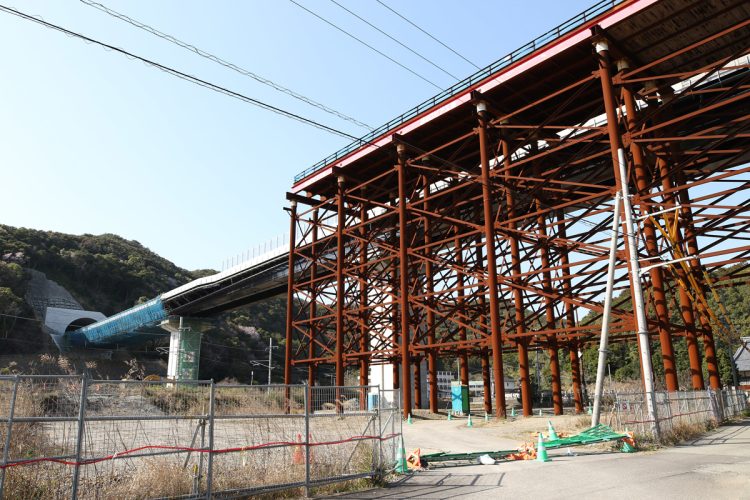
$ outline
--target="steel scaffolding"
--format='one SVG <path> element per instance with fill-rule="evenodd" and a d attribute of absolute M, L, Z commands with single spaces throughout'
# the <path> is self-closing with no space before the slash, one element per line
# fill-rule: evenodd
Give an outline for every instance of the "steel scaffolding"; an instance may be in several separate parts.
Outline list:
<path fill-rule="evenodd" d="M 570 356 L 576 411 L 583 411 L 579 348 L 598 341 L 616 191 L 627 181 L 631 195 L 641 273 L 649 333 L 658 343 L 667 391 L 678 390 L 673 338 L 686 338 L 693 390 L 704 387 L 700 344 L 708 367 L 708 385 L 719 388 L 714 335 L 728 335 L 727 326 L 701 299 L 708 289 L 730 286 L 749 276 L 748 265 L 750 121 L 749 6 L 741 1 L 625 1 L 574 30 L 429 109 L 299 180 L 288 195 L 291 205 L 286 377 L 289 384 L 293 367 L 307 367 L 309 385 L 317 384 L 316 366 L 335 365 L 337 385 L 344 385 L 344 371 L 357 368 L 361 385 L 365 385 L 370 364 L 392 363 L 394 386 L 402 388 L 404 413 L 424 405 L 437 412 L 437 358 L 458 356 L 464 372 L 468 358 L 480 358 L 485 382 L 485 408 L 505 417 L 503 352 L 517 352 L 524 415 L 532 414 L 529 351 L 543 349 L 549 354 L 554 413 L 562 413 L 559 351 Z M 629 248 L 620 240 L 615 280 L 610 342 L 636 341 L 636 320 L 630 304 Z M 424 403 L 411 380 L 418 380 L 421 360 L 427 361 L 430 396 Z M 618 149 L 626 151 L 627 179 L 620 178 Z M 491 402 L 490 375 L 496 390 Z"/>

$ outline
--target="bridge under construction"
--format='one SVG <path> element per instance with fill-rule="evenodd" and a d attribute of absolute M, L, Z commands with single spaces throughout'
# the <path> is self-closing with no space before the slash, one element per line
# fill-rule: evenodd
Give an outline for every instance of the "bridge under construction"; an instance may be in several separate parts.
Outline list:
<path fill-rule="evenodd" d="M 614 342 L 651 341 L 663 367 L 663 384 L 669 392 L 679 389 L 673 341 L 686 338 L 692 388 L 720 387 L 715 338 L 735 335 L 716 290 L 748 279 L 750 120 L 750 4 L 742 0 L 618 0 L 602 2 L 299 174 L 288 197 L 291 213 L 285 377 L 290 384 L 293 367 L 307 368 L 308 384 L 315 385 L 320 365 L 335 365 L 335 385 L 342 387 L 346 370 L 358 370 L 361 385 L 368 385 L 374 369 L 402 390 L 404 414 L 417 407 L 438 411 L 437 372 L 439 358 L 459 358 L 462 382 L 468 383 L 468 359 L 481 359 L 486 411 L 505 417 L 503 354 L 516 351 L 524 415 L 532 414 L 529 351 L 548 352 L 554 413 L 563 413 L 560 356 L 569 356 L 576 411 L 583 411 L 579 349 L 599 343 L 604 313 Z M 609 309 L 603 304 L 610 270 L 616 298 Z M 426 369 L 429 395 L 424 401 L 418 382 Z M 616 252 L 613 266 L 609 257 L 613 241 Z"/>

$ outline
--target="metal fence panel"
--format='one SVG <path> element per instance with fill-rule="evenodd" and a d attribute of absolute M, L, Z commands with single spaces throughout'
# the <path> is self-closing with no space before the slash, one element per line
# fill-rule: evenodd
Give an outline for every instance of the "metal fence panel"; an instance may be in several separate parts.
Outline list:
<path fill-rule="evenodd" d="M 383 390 L 379 391 L 378 405 L 379 409 L 380 427 L 380 433 L 382 440 L 380 446 L 380 457 L 381 470 L 388 470 L 393 469 L 396 463 L 398 450 L 402 444 L 402 427 L 403 421 L 401 415 L 401 391 L 397 389 L 395 390 Z"/>
<path fill-rule="evenodd" d="M 227 386 L 217 385 L 215 398 L 214 437 L 214 451 L 212 466 L 212 491 L 217 492 L 260 492 L 305 482 L 304 451 L 305 419 L 305 386 Z"/>
<path fill-rule="evenodd" d="M 66 462 L 75 463 L 77 451 L 78 421 L 82 383 L 82 377 L 34 376 L 18 376 L 12 418 L 6 418 L 5 428 L 10 429 L 9 440 L 6 435 L 7 453 L 4 464 L 21 462 L 28 464 L 6 468 L 3 480 L 3 498 L 70 498 L 73 491 L 73 478 L 71 467 Z"/>
<path fill-rule="evenodd" d="M 333 477 L 350 476 L 363 473 L 375 474 L 378 464 L 379 433 L 377 408 L 368 409 L 368 396 L 371 392 L 371 387 L 334 387 L 316 386 L 311 388 L 311 409 L 309 427 L 309 439 L 311 444 L 310 479 L 313 483 L 322 483 Z"/>
<path fill-rule="evenodd" d="M 661 432 L 670 432 L 680 425 L 697 424 L 712 422 L 716 423 L 740 415 L 747 407 L 747 397 L 744 391 L 730 388 L 717 391 L 710 390 L 700 391 L 655 392 L 657 421 Z M 649 419 L 643 392 L 632 392 L 628 393 L 611 393 L 603 395 L 603 411 L 601 421 L 620 431 L 631 431 L 646 436 L 651 435 L 653 422 Z"/>
<path fill-rule="evenodd" d="M 80 467 L 79 498 L 114 497 L 128 498 L 139 496 L 146 497 L 165 496 L 171 494 L 194 494 L 204 491 L 207 471 L 205 456 L 201 453 L 188 450 L 206 448 L 206 425 L 210 401 L 210 382 L 171 382 L 91 381 L 88 385 L 85 408 L 82 461 L 88 463 Z"/>
<path fill-rule="evenodd" d="M 0 498 L 215 498 L 254 495 L 295 488 L 301 493 L 319 485 L 378 474 L 393 467 L 401 423 L 398 391 L 380 391 L 377 386 L 337 387 L 217 385 L 209 381 L 171 382 L 122 381 L 96 381 L 77 376 L 21 376 L 0 378 L 0 441 L 3 445 L 3 466 L 0 470 Z"/>

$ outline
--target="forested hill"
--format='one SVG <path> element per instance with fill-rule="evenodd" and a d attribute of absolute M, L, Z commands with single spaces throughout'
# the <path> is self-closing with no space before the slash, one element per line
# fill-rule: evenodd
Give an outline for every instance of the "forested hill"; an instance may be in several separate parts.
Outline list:
<path fill-rule="evenodd" d="M 29 281 L 29 269 L 39 271 L 68 290 L 85 309 L 94 310 L 110 315 L 130 307 L 145 299 L 149 299 L 198 277 L 216 273 L 212 270 L 188 271 L 177 266 L 137 242 L 113 234 L 95 235 L 74 235 L 0 225 L 0 355 L 40 353 L 54 349 L 37 321 L 29 321 L 34 313 L 24 300 Z M 259 375 L 266 372 L 253 363 L 256 359 L 267 363 L 268 338 L 273 335 L 275 344 L 283 345 L 285 301 L 278 297 L 239 310 L 216 316 L 203 335 L 200 377 L 219 379 L 230 377 L 249 382 L 253 370 Z M 155 357 L 154 345 L 141 347 L 135 357 Z M 280 366 L 283 349 L 274 349 L 275 365 Z M 274 373 L 275 377 L 282 372 L 278 368 Z"/>
<path fill-rule="evenodd" d="M 156 254 L 136 241 L 128 240 L 112 234 L 94 236 L 89 234 L 75 235 L 0 225 L 0 257 L 5 265 L 14 263 L 23 267 L 40 271 L 69 290 L 84 308 L 99 311 L 109 315 L 132 306 L 141 298 L 150 298 L 194 279 L 194 275 Z"/>

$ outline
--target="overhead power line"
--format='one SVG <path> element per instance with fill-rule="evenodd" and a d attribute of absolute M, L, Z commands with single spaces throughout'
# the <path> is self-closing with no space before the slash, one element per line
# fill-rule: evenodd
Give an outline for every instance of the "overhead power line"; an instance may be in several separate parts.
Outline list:
<path fill-rule="evenodd" d="M 390 39 L 411 52 L 420 58 L 454 79 L 460 80 L 458 77 L 452 74 L 431 60 L 414 50 L 397 39 L 371 23 L 362 17 L 339 3 L 335 0 L 330 0 L 331 2 L 368 25 Z M 80 0 L 83 1 L 87 0 Z"/>
<path fill-rule="evenodd" d="M 176 38 L 142 22 L 109 8 L 103 4 L 88 0 L 79 0 L 84 4 L 97 9 L 107 14 L 189 51 L 234 71 L 242 75 L 253 79 L 276 90 L 337 117 L 369 130 L 374 128 L 345 114 L 335 110 L 327 106 L 248 70 L 188 43 Z"/>
<path fill-rule="evenodd" d="M 300 8 L 337 30 L 341 32 L 382 56 L 426 82 L 440 90 L 444 90 L 440 86 L 401 63 L 357 37 L 330 21 L 328 20 L 294 0 L 288 0 Z"/>
<path fill-rule="evenodd" d="M 481 69 L 478 65 L 471 61 L 461 54 L 434 36 L 395 10 L 380 0 L 375 0 L 380 4 L 387 9 L 426 35 L 453 53 L 465 61 L 473 66 L 478 70 Z"/>
<path fill-rule="evenodd" d="M 65 34 L 100 46 L 140 61 L 174 76 L 216 92 L 226 95 L 261 108 L 339 136 L 357 141 L 361 139 L 347 133 L 277 107 L 191 75 L 117 47 L 86 36 L 6 6 L 0 4 L 0 10 Z"/>

